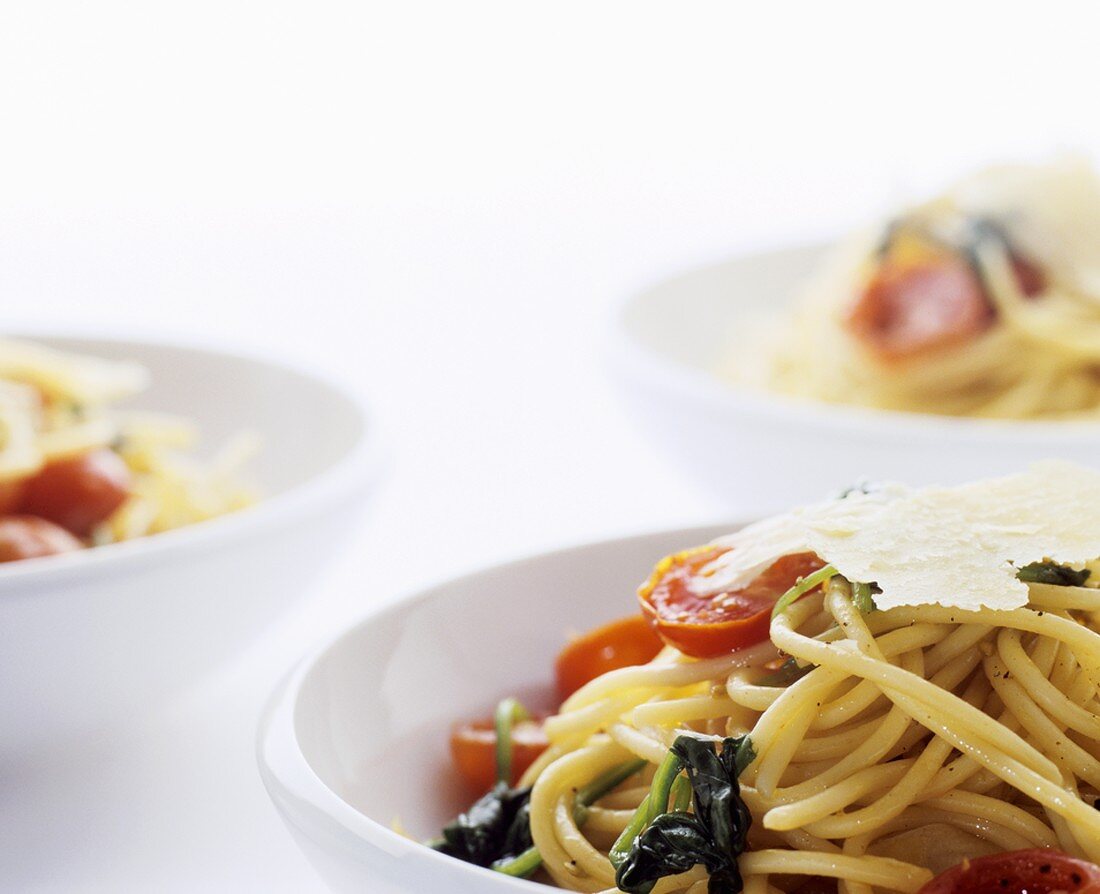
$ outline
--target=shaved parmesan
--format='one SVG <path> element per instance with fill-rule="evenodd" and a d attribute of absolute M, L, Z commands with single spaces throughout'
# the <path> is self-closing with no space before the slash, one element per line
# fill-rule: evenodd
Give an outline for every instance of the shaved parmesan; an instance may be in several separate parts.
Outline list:
<path fill-rule="evenodd" d="M 1100 227 L 1100 184 L 1086 157 L 1066 156 L 1048 165 L 1001 165 L 969 177 L 955 185 L 949 194 L 949 201 L 970 219 L 998 220 L 1009 234 L 1010 241 L 1028 257 L 1040 260 L 1047 271 L 1077 291 L 1084 300 L 1096 302 L 1100 283 L 1100 248 L 1095 237 Z"/>
<path fill-rule="evenodd" d="M 877 584 L 883 591 L 874 598 L 879 608 L 931 604 L 968 609 L 1014 609 L 1028 604 L 1028 586 L 1015 577 L 1018 567 L 1044 558 L 1076 567 L 1100 557 L 1100 472 L 1065 462 L 1047 461 L 1016 475 L 953 487 L 935 487 L 917 490 L 895 485 L 870 494 L 857 493 L 840 500 L 817 504 L 750 526 L 715 542 L 733 548 L 705 568 L 699 586 L 708 594 L 742 587 L 780 556 L 812 550 L 850 580 Z"/>

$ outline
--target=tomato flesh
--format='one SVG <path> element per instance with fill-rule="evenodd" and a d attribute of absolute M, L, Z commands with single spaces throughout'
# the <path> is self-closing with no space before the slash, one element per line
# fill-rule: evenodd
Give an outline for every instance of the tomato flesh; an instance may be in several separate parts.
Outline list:
<path fill-rule="evenodd" d="M 849 327 L 864 344 L 882 358 L 889 360 L 903 359 L 968 339 L 982 332 L 993 323 L 994 313 L 976 273 L 964 257 L 950 256 L 910 266 L 887 261 L 880 266 L 849 315 Z"/>
<path fill-rule="evenodd" d="M 67 530 L 44 519 L 31 516 L 7 516 L 0 518 L 0 562 L 6 562 L 52 555 L 81 549 L 84 545 Z"/>
<path fill-rule="evenodd" d="M 1068 894 L 1100 894 L 1100 866 L 1050 849 L 1030 849 L 986 856 L 967 861 L 945 871 L 922 887 L 919 894 L 1052 894 L 1059 891 Z"/>
<path fill-rule="evenodd" d="M 453 762 L 459 774 L 474 794 L 481 794 L 491 789 L 496 781 L 496 734 L 493 720 L 483 720 L 458 724 L 451 730 L 450 745 Z M 524 721 L 514 725 L 512 732 L 512 778 L 508 784 L 515 785 L 521 776 L 549 745 L 541 723 L 537 721 Z"/>
<path fill-rule="evenodd" d="M 26 482 L 20 503 L 21 512 L 47 519 L 67 529 L 78 536 L 88 536 L 94 527 L 112 514 L 127 498 L 131 485 L 131 475 L 124 461 L 110 449 L 98 449 L 80 455 L 51 462 Z"/>
<path fill-rule="evenodd" d="M 903 226 L 892 237 L 863 291 L 849 313 L 847 323 L 850 331 L 883 361 L 902 360 L 973 338 L 991 326 L 995 319 L 996 311 L 974 266 L 962 251 L 931 239 L 925 234 Z M 1039 266 L 1009 248 L 1009 261 L 1019 289 L 1025 297 L 1035 298 L 1046 288 L 1046 276 Z"/>
<path fill-rule="evenodd" d="M 0 516 L 18 513 L 25 487 L 25 479 L 10 480 L 0 481 Z"/>
<path fill-rule="evenodd" d="M 573 639 L 560 652 L 555 664 L 555 673 L 559 698 L 563 701 L 590 681 L 612 670 L 649 663 L 659 652 L 664 645 L 645 618 L 639 615 L 631 615 L 599 627 Z"/>
<path fill-rule="evenodd" d="M 651 579 L 638 592 L 643 612 L 662 640 L 689 656 L 700 658 L 714 657 L 762 642 L 769 637 L 771 613 L 776 601 L 802 578 L 824 567 L 824 562 L 814 553 L 800 553 L 781 557 L 743 588 L 714 594 L 704 592 L 705 578 L 700 577 L 705 566 L 726 552 L 728 548 L 712 547 L 671 556 L 659 563 Z"/>

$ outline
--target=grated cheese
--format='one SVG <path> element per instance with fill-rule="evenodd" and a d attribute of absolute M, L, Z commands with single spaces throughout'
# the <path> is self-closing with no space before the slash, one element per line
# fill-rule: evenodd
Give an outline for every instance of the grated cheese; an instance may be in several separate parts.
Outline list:
<path fill-rule="evenodd" d="M 782 555 L 812 550 L 851 581 L 876 583 L 883 591 L 874 598 L 879 608 L 931 604 L 968 609 L 1013 609 L 1028 604 L 1028 586 L 1015 578 L 1018 567 L 1045 559 L 1078 567 L 1100 556 L 1100 472 L 1062 461 L 1049 461 L 1033 465 L 1025 473 L 958 486 L 911 489 L 896 484 L 869 494 L 854 493 L 845 499 L 816 504 L 764 521 L 717 540 L 716 544 L 733 547 L 703 570 L 702 592 L 717 593 L 743 586 Z"/>

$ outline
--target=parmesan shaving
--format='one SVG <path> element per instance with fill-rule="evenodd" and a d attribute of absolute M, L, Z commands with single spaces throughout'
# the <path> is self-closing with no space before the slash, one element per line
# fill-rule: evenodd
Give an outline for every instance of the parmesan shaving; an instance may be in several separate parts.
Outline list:
<path fill-rule="evenodd" d="M 1048 460 L 1016 475 L 953 487 L 933 487 L 917 490 L 894 485 L 880 491 L 813 505 L 748 527 L 716 541 L 717 545 L 733 547 L 703 570 L 706 594 L 742 587 L 783 554 L 813 551 L 850 580 L 877 584 L 882 592 L 874 597 L 879 608 L 936 604 L 964 609 L 1014 609 L 1028 604 L 1028 586 L 1015 577 L 1018 567 L 1045 559 L 1079 567 L 1100 556 L 1100 472 L 1065 462 Z"/>

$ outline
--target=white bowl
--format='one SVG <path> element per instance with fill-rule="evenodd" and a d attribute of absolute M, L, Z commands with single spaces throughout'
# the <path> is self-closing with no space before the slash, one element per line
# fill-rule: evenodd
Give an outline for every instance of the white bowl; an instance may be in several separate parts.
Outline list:
<path fill-rule="evenodd" d="M 660 556 L 696 545 L 737 527 L 726 525 L 658 533 L 572 548 L 496 567 L 438 586 L 363 621 L 301 663 L 275 695 L 259 731 L 258 758 L 265 786 L 298 843 L 334 891 L 397 894 L 444 891 L 454 894 L 548 890 L 446 857 L 389 829 L 396 818 L 418 839 L 431 838 L 471 800 L 454 783 L 447 746 L 448 731 L 456 720 L 486 715 L 502 696 L 517 695 L 535 704 L 552 686 L 553 660 L 571 630 L 582 630 L 637 610 L 634 590 Z"/>
<path fill-rule="evenodd" d="M 911 484 L 954 483 L 1017 471 L 1032 461 L 1057 456 L 1090 465 L 1100 464 L 1100 424 L 1088 422 L 1025 422 L 932 416 L 841 406 L 755 393 L 729 384 L 713 373 L 732 346 L 739 321 L 762 311 L 779 314 L 789 305 L 827 250 L 817 245 L 748 256 L 676 277 L 629 298 L 614 317 L 607 350 L 612 373 L 642 427 L 710 491 L 741 512 L 756 515 L 812 500 L 862 479 L 894 479 Z"/>
<path fill-rule="evenodd" d="M 0 762 L 49 744 L 60 744 L 89 728 L 164 707 L 165 700 L 241 651 L 301 595 L 304 587 L 345 538 L 375 472 L 376 439 L 362 402 L 324 377 L 261 359 L 169 344 L 93 338 L 28 337 L 56 347 L 141 362 L 151 370 L 152 386 L 132 406 L 181 414 L 197 421 L 205 445 L 215 447 L 237 431 L 253 431 L 262 439 L 261 451 L 248 471 L 264 495 L 256 505 L 224 517 L 140 539 L 69 554 L 0 565 Z"/>

